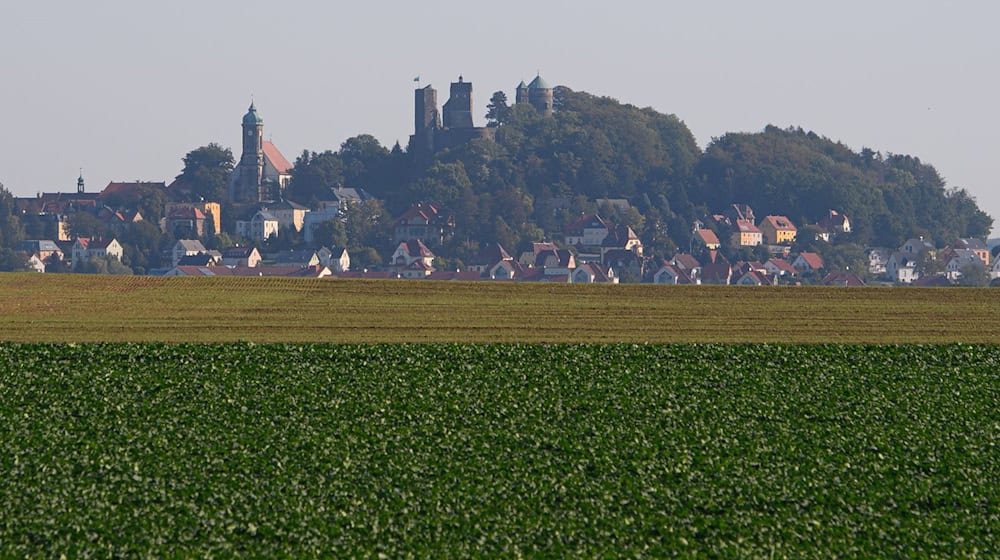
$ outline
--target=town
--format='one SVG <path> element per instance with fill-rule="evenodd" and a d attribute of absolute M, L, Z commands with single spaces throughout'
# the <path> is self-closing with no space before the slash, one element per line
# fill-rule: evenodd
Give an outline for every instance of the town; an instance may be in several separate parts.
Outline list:
<path fill-rule="evenodd" d="M 1000 259 L 992 259 L 984 239 L 975 237 L 929 240 L 917 235 L 896 246 L 860 245 L 853 240 L 852 218 L 840 208 L 830 208 L 814 223 L 794 223 L 787 215 L 769 214 L 758 217 L 746 202 L 732 199 L 723 207 L 707 208 L 689 221 L 679 220 L 688 230 L 677 236 L 677 219 L 671 237 L 651 252 L 643 245 L 658 233 L 645 216 L 628 197 L 551 196 L 532 210 L 545 213 L 545 228 L 514 225 L 529 233 L 506 239 L 462 239 L 460 224 L 471 219 L 457 199 L 419 198 L 394 212 L 364 184 L 319 183 L 305 199 L 296 199 L 297 169 L 311 162 L 307 152 L 294 166 L 264 134 L 264 120 L 253 102 L 241 120 L 241 152 L 238 161 L 216 144 L 188 153 L 185 171 L 172 182 L 111 182 L 99 192 L 89 192 L 81 172 L 75 192 L 40 192 L 34 197 L 13 198 L 10 207 L 20 230 L 4 257 L 6 270 L 183 276 L 272 276 L 430 280 L 601 283 L 705 284 L 752 286 L 809 284 L 835 286 L 900 285 L 928 286 L 985 285 L 1000 277 Z M 472 84 L 461 77 L 451 85 L 450 98 L 439 112 L 436 92 L 430 85 L 414 90 L 415 129 L 405 153 L 397 143 L 392 154 L 425 167 L 458 150 L 497 143 L 506 122 L 521 114 L 544 122 L 556 115 L 554 89 L 540 76 L 516 86 L 514 106 L 508 106 L 502 91 L 492 96 L 488 127 L 473 126 Z M 207 192 L 193 184 L 207 173 L 215 173 L 225 188 Z M 199 166 L 193 161 L 215 154 L 222 163 Z M 517 214 L 500 207 L 497 215 Z M 502 205 L 505 199 L 497 196 L 492 205 Z"/>

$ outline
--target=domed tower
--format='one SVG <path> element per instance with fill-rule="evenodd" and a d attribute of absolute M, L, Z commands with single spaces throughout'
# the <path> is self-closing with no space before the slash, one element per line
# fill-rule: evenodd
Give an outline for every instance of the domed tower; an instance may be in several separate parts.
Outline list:
<path fill-rule="evenodd" d="M 552 116 L 554 101 L 553 90 L 545 80 L 539 74 L 527 87 L 527 94 L 529 103 L 542 115 L 547 117 Z"/>
<path fill-rule="evenodd" d="M 247 112 L 242 119 L 243 139 L 242 143 L 243 147 L 242 154 L 238 167 L 238 176 L 234 187 L 233 198 L 235 202 L 252 202 L 264 200 L 263 183 L 264 162 L 263 143 L 263 121 L 252 102 Z"/>
<path fill-rule="evenodd" d="M 521 80 L 516 89 L 515 104 L 529 103 L 528 88 L 525 82 Z"/>

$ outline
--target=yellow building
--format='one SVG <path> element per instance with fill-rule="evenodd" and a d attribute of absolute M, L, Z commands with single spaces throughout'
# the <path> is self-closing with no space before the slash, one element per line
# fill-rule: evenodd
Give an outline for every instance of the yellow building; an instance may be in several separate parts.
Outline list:
<path fill-rule="evenodd" d="M 774 245 L 783 244 L 790 244 L 795 241 L 797 234 L 797 229 L 791 221 L 787 217 L 778 215 L 768 215 L 760 222 L 759 229 L 763 236 L 764 242 Z"/>
<path fill-rule="evenodd" d="M 762 244 L 762 232 L 754 225 L 752 221 L 746 220 L 736 220 L 733 233 L 731 239 L 733 245 L 738 246 L 757 246 Z"/>
<path fill-rule="evenodd" d="M 169 216 L 173 211 L 188 208 L 195 208 L 202 212 L 206 217 L 206 221 L 211 221 L 214 228 L 214 233 L 217 234 L 221 232 L 221 205 L 216 202 L 200 202 L 196 203 L 182 202 L 173 202 L 166 204 L 164 215 Z"/>

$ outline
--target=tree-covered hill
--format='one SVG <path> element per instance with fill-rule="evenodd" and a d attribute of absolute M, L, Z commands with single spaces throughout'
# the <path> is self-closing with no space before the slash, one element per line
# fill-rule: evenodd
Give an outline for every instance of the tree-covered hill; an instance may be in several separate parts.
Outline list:
<path fill-rule="evenodd" d="M 758 215 L 783 214 L 800 224 L 817 222 L 832 208 L 851 217 L 857 243 L 896 246 L 908 236 L 924 235 L 940 243 L 948 243 L 959 237 L 986 237 L 992 222 L 964 189 L 949 189 L 934 167 L 910 156 L 891 154 L 886 157 L 867 148 L 857 153 L 842 144 L 798 128 L 782 129 L 769 126 L 761 133 L 731 133 L 713 141 L 697 166 L 700 188 L 695 190 L 697 201 L 709 208 L 720 208 L 735 202 L 750 204 Z"/>

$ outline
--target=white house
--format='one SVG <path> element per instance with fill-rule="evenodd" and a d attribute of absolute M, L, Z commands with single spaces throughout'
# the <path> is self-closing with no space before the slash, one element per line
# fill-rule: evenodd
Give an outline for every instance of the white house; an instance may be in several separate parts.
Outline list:
<path fill-rule="evenodd" d="M 956 281 L 962 278 L 963 274 L 961 271 L 962 268 L 978 263 L 982 264 L 981 258 L 977 255 L 975 251 L 968 249 L 956 249 L 952 251 L 952 256 L 948 261 L 945 268 L 945 276 L 950 280 Z"/>
<path fill-rule="evenodd" d="M 664 263 L 658 271 L 653 275 L 653 282 L 656 284 L 700 284 L 700 279 L 693 280 L 688 272 L 679 267 L 669 263 Z"/>
<path fill-rule="evenodd" d="M 207 252 L 206 248 L 199 240 L 187 239 L 181 239 L 176 242 L 171 250 L 172 265 L 176 267 L 181 259 L 186 256 L 192 256 Z"/>
<path fill-rule="evenodd" d="M 86 238 L 78 238 L 74 243 L 72 250 L 72 266 L 74 269 L 84 262 L 92 258 L 102 259 L 109 256 L 121 261 L 123 254 L 123 247 L 113 238 L 109 240 Z"/>
<path fill-rule="evenodd" d="M 247 239 L 258 241 L 265 241 L 271 237 L 277 236 L 280 225 L 279 220 L 272 214 L 264 210 L 260 210 L 248 221 L 239 220 L 236 224 L 236 234 Z"/>
<path fill-rule="evenodd" d="M 914 253 L 904 252 L 895 252 L 890 256 L 886 266 L 889 279 L 894 282 L 905 284 L 909 284 L 919 279 L 920 275 L 916 268 L 918 259 L 918 255 Z"/>

